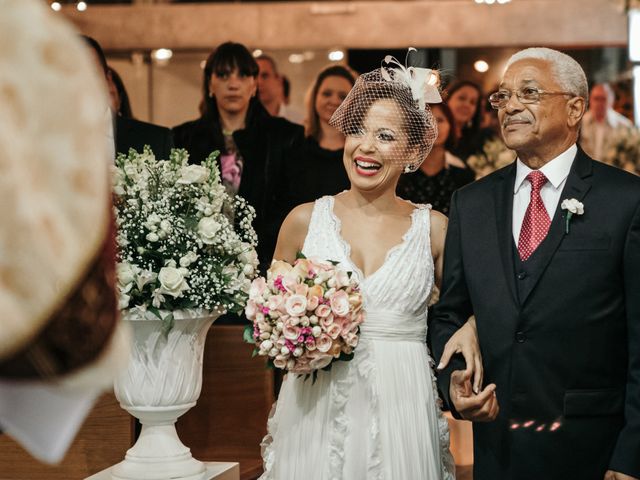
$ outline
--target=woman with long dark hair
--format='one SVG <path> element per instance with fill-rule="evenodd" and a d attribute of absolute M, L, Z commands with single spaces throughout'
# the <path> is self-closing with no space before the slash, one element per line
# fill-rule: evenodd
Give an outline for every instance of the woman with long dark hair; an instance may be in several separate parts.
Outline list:
<path fill-rule="evenodd" d="M 483 104 L 484 96 L 480 86 L 470 80 L 459 80 L 446 89 L 446 102 L 454 117 L 454 123 L 455 145 L 452 149 L 452 153 L 465 161 L 471 155 L 481 152 L 485 141 L 494 135 L 487 129 L 482 129 Z"/>
<path fill-rule="evenodd" d="M 348 188 L 349 182 L 342 160 L 345 137 L 342 133 L 329 124 L 329 120 L 354 85 L 357 75 L 348 67 L 341 65 L 333 65 L 325 68 L 317 75 L 306 97 L 305 138 L 300 154 L 291 163 L 286 170 L 289 200 L 287 211 L 300 204 L 312 201 L 325 195 L 333 195 Z"/>
<path fill-rule="evenodd" d="M 454 118 L 452 112 L 445 103 L 431 105 L 431 111 L 437 123 L 438 135 L 429 154 L 418 170 L 412 173 L 404 174 L 400 179 L 397 190 L 398 195 L 402 198 L 417 204 L 431 204 L 434 209 L 448 216 L 452 194 L 456 190 L 474 180 L 474 172 L 466 167 L 462 161 L 451 153 L 451 149 L 455 146 Z"/>

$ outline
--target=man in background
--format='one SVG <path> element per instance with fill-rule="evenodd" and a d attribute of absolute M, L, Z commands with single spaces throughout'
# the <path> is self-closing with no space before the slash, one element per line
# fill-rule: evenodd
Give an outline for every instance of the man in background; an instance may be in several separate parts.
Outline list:
<path fill-rule="evenodd" d="M 261 55 L 256 60 L 259 66 L 258 85 L 258 96 L 260 101 L 270 115 L 285 118 L 293 123 L 302 124 L 303 120 L 302 114 L 290 106 L 287 100 L 288 94 L 285 90 L 290 90 L 290 82 L 287 89 L 285 89 L 285 77 L 278 72 L 276 61 L 272 57 L 265 55 Z"/>
<path fill-rule="evenodd" d="M 603 160 L 608 137 L 616 129 L 622 127 L 633 127 L 632 122 L 612 108 L 615 98 L 614 92 L 608 83 L 598 83 L 593 86 L 590 93 L 589 102 L 589 109 L 584 116 L 580 134 L 580 144 L 587 154 L 597 160 Z"/>

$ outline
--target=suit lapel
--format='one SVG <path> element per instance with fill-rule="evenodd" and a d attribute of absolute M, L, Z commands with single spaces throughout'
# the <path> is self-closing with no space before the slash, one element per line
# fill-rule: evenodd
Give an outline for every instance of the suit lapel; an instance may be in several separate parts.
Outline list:
<path fill-rule="evenodd" d="M 521 304 L 524 304 L 543 274 L 565 235 L 566 211 L 561 209 L 561 204 L 564 199 L 574 198 L 581 202 L 591 187 L 590 178 L 592 170 L 592 160 L 579 148 L 565 185 L 562 192 L 547 236 L 528 261 L 534 263 L 534 267 L 531 272 L 531 278 L 521 290 Z"/>
<path fill-rule="evenodd" d="M 516 172 L 516 162 L 513 162 L 510 166 L 502 170 L 497 177 L 497 184 L 494 190 L 495 206 L 495 213 L 500 254 L 505 277 L 508 284 L 512 296 L 515 303 L 518 303 L 516 291 L 515 276 L 515 271 L 512 246 L 513 241 L 512 224 L 512 216 L 515 178 Z"/>

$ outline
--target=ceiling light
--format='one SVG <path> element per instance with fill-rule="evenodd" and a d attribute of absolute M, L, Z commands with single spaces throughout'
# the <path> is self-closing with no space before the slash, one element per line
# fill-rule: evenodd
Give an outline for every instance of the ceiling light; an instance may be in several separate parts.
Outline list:
<path fill-rule="evenodd" d="M 172 59 L 173 54 L 172 50 L 164 48 L 159 48 L 161 49 L 153 50 L 151 54 L 153 59 L 157 61 L 168 61 L 171 57 Z"/>
<path fill-rule="evenodd" d="M 328 59 L 331 61 L 336 61 L 334 62 L 340 61 L 344 59 L 344 52 L 341 50 L 333 50 L 328 53 Z"/>
<path fill-rule="evenodd" d="M 477 60 L 474 64 L 474 69 L 480 73 L 484 73 L 488 71 L 489 69 L 489 65 L 486 61 L 482 60 Z"/>
<path fill-rule="evenodd" d="M 263 51 L 260 49 L 255 49 L 252 53 L 253 57 L 256 58 L 261 57 L 259 56 L 263 55 Z"/>
<path fill-rule="evenodd" d="M 294 54 L 290 54 L 288 58 L 290 63 L 299 64 L 304 62 L 304 54 L 296 53 L 292 53 Z"/>
<path fill-rule="evenodd" d="M 87 6 L 86 2 L 82 1 L 79 1 L 76 5 L 77 10 L 82 12 L 86 11 L 87 7 Z"/>
<path fill-rule="evenodd" d="M 62 7 L 60 3 L 56 1 L 53 1 L 50 6 L 52 10 L 56 11 L 56 12 L 61 10 Z"/>

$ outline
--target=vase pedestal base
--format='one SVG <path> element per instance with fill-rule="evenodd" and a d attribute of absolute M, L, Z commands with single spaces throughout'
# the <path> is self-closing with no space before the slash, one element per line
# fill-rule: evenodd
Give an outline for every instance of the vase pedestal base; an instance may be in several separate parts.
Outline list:
<path fill-rule="evenodd" d="M 204 474 L 202 475 L 201 480 L 239 480 L 239 464 L 236 462 L 204 462 L 206 470 Z M 111 472 L 114 467 L 110 467 L 85 479 L 86 480 L 112 480 Z M 167 480 L 171 480 L 168 477 Z"/>

